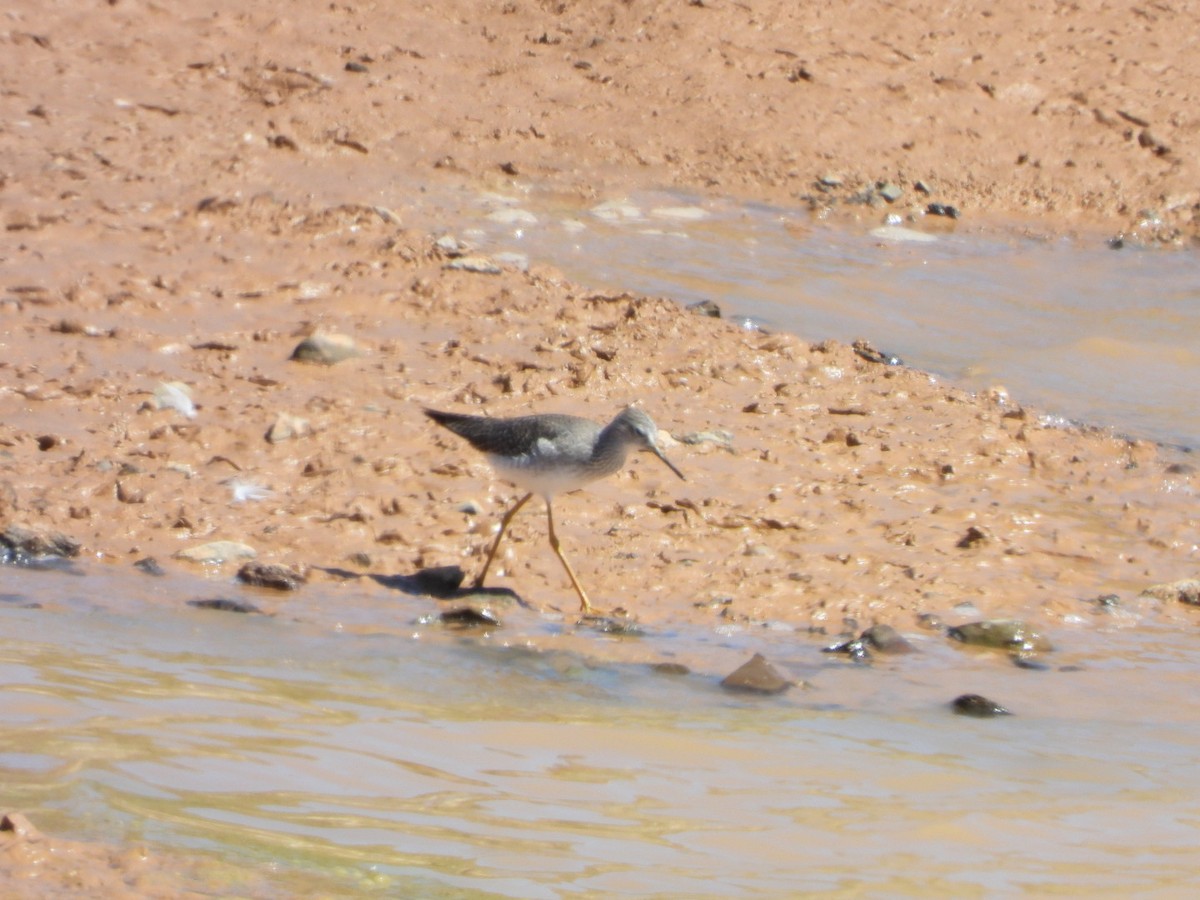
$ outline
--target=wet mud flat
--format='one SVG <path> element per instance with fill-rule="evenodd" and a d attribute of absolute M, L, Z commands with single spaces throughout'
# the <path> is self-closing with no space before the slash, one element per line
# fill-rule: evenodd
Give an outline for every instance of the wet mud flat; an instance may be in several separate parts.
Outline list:
<path fill-rule="evenodd" d="M 0 470 L 3 524 L 65 534 L 91 555 L 122 565 L 152 556 L 162 564 L 239 566 L 251 557 L 336 582 L 339 568 L 382 577 L 456 563 L 471 571 L 513 489 L 493 478 L 486 460 L 423 418 L 423 406 L 494 415 L 565 411 L 603 422 L 634 401 L 652 414 L 686 483 L 645 457 L 632 460 L 626 473 L 559 500 L 563 536 L 584 583 L 643 618 L 716 615 L 698 610 L 731 595 L 721 614 L 745 622 L 772 620 L 839 630 L 842 617 L 891 623 L 970 600 L 989 613 L 1062 615 L 1083 599 L 1185 577 L 1192 557 L 1194 470 L 1185 453 L 1108 432 L 1048 423 L 1001 388 L 973 394 L 889 361 L 871 349 L 758 332 L 682 309 L 667 299 L 589 291 L 546 271 L 465 267 L 430 235 L 409 231 L 368 209 L 339 207 L 298 215 L 295 205 L 258 200 L 251 207 L 194 211 L 178 236 L 189 257 L 207 242 L 240 241 L 252 263 L 227 263 L 218 288 L 167 252 L 153 266 L 170 287 L 126 293 L 130 265 L 94 268 L 86 293 L 69 287 L 13 295 L 8 311 Z M 540 608 L 562 604 L 562 574 L 544 545 L 544 521 L 523 513 L 503 549 L 497 580 Z M 288 280 L 272 281 L 255 264 L 282 254 L 300 260 Z M 313 341 L 334 347 L 324 362 L 305 358 Z M 268 244 L 257 233 L 266 226 L 280 234 Z"/>
<path fill-rule="evenodd" d="M 1048 422 L 1002 389 L 970 394 L 871 349 L 761 332 L 682 308 L 668 299 L 588 290 L 538 266 L 527 272 L 448 250 L 443 236 L 405 228 L 376 209 L 343 206 L 309 209 L 260 198 L 251 203 L 205 204 L 173 227 L 178 254 L 155 248 L 143 277 L 130 265 L 90 265 L 85 282 L 9 294 L 0 434 L 0 506 L 8 563 L 36 566 L 57 555 L 77 559 L 83 582 L 154 583 L 155 572 L 206 579 L 211 593 L 149 592 L 142 602 L 181 616 L 298 618 L 330 632 L 389 633 L 398 623 L 385 599 L 428 595 L 437 572 L 474 572 L 515 489 L 494 478 L 484 459 L 424 418 L 423 406 L 494 415 L 557 410 L 604 421 L 634 401 L 653 415 L 685 483 L 649 457 L 632 459 L 624 473 L 556 501 L 558 533 L 597 605 L 625 608 L 633 618 L 576 626 L 577 599 L 546 542 L 544 517 L 528 511 L 514 520 L 483 599 L 442 583 L 450 601 L 422 598 L 400 626 L 505 634 L 534 651 L 563 649 L 597 665 L 638 666 L 651 692 L 674 672 L 700 679 L 706 697 L 743 686 L 758 694 L 795 696 L 811 663 L 901 671 L 931 654 L 953 674 L 957 642 L 979 643 L 995 668 L 1068 677 L 1055 653 L 1065 633 L 1195 625 L 1187 583 L 1145 595 L 1146 588 L 1187 578 L 1193 553 L 1195 471 L 1187 453 L 1109 432 Z M 951 675 L 918 692 L 937 716 L 1027 713 L 1010 693 Z M 221 264 L 219 286 L 194 255 L 235 240 L 249 253 Z M 22 609 L 37 592 L 10 603 L 23 618 L 54 610 Z M 293 261 L 286 279 L 274 273 L 283 255 Z M 767 668 L 741 670 L 758 653 Z M 248 570 L 262 587 L 237 580 Z M 888 653 L 916 642 L 917 653 Z"/>

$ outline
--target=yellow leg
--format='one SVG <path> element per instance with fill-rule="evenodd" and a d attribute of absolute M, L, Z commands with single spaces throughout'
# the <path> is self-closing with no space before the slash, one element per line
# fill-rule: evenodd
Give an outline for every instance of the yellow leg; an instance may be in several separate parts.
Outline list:
<path fill-rule="evenodd" d="M 499 531 L 489 550 L 484 566 L 474 582 L 474 588 L 482 588 L 489 568 L 496 554 L 499 545 L 512 519 L 528 500 L 532 497 L 532 493 L 527 493 L 510 508 L 503 516 Z"/>
<path fill-rule="evenodd" d="M 581 610 L 585 615 L 593 612 L 593 608 L 585 591 L 579 582 L 572 568 L 560 548 L 560 544 L 555 532 L 551 504 L 547 499 L 547 512 L 550 544 L 566 571 L 573 586 L 581 601 Z"/>

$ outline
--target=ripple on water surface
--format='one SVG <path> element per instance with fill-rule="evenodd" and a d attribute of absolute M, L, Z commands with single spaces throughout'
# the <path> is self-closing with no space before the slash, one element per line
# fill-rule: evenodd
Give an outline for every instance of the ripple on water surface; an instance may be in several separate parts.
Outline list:
<path fill-rule="evenodd" d="M 290 618 L 162 608 L 163 596 L 185 598 L 205 586 L 196 580 L 102 573 L 93 578 L 10 569 L 0 659 L 5 699 L 0 761 L 10 804 L 34 812 L 45 828 L 77 838 L 146 840 L 154 844 L 334 879 L 349 893 L 457 896 L 778 896 L 802 890 L 842 890 L 885 896 L 1097 889 L 1146 891 L 1195 881 L 1198 706 L 1191 684 L 1195 651 L 1188 635 L 1151 629 L 1103 634 L 1092 622 L 1062 636 L 1053 671 L 1018 670 L 993 653 L 975 653 L 917 634 L 921 652 L 866 668 L 831 659 L 810 638 L 769 633 L 744 643 L 687 633 L 642 638 L 649 660 L 678 651 L 743 656 L 753 645 L 807 684 L 779 697 L 755 698 L 721 691 L 719 670 L 663 677 L 644 665 L 604 663 L 576 651 L 531 649 L 534 633 L 465 638 L 411 627 L 421 602 L 378 595 L 355 601 L 375 610 L 377 631 L 338 632 L 320 611 L 347 601 L 337 588 L 312 586 Z M 1016 715 L 987 721 L 954 716 L 946 703 L 967 690 L 1002 700 Z M 23 608 L 18 598 L 38 598 L 44 608 Z"/>

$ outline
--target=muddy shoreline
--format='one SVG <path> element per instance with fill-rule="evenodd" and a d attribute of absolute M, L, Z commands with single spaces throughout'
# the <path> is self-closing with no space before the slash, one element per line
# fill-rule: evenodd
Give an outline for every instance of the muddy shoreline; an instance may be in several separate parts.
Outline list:
<path fill-rule="evenodd" d="M 397 574 L 453 563 L 472 571 L 513 488 L 493 478 L 483 457 L 423 419 L 422 406 L 504 415 L 557 410 L 604 420 L 638 400 L 677 443 L 669 451 L 690 479 L 682 484 L 640 458 L 623 474 L 561 501 L 564 529 L 583 578 L 644 617 L 679 616 L 714 592 L 739 594 L 744 616 L 816 623 L 843 616 L 889 623 L 962 600 L 1047 613 L 1077 602 L 1065 592 L 1124 590 L 1186 574 L 1193 469 L 1153 444 L 1086 429 L 1052 427 L 1001 390 L 973 397 L 922 372 L 869 361 L 849 346 L 753 332 L 684 310 L 666 299 L 592 293 L 543 272 L 453 270 L 431 237 L 401 231 L 370 211 L 337 209 L 303 216 L 333 227 L 295 235 L 316 270 L 322 252 L 380 273 L 375 284 L 303 279 L 237 302 L 229 322 L 191 284 L 179 283 L 171 310 L 175 335 L 163 335 L 157 311 L 124 302 L 59 319 L 61 300 L 22 304 L 25 345 L 36 346 L 40 362 L 9 362 L 4 423 L 4 522 L 64 533 L 106 560 L 170 559 L 195 546 L 223 539 L 249 544 L 261 560 L 319 569 L 354 564 Z M 518 518 L 499 578 L 537 606 L 556 607 L 564 598 L 558 562 L 540 546 L 544 523 L 534 514 Z M 349 334 L 358 355 L 328 366 L 290 359 L 305 332 Z M 964 550 L 957 545 L 971 527 L 987 534 Z M 180 407 L 164 385 L 177 385 L 192 405 Z M 277 210 L 280 231 L 295 209 Z"/>
<path fill-rule="evenodd" d="M 286 4 L 209 4 L 187 13 L 124 1 L 81 12 L 75 4 L 17 4 L 0 35 L 6 123 L 0 131 L 4 282 L 0 286 L 0 526 L 67 535 L 91 562 L 126 567 L 147 556 L 229 586 L 238 562 L 193 563 L 178 554 L 223 539 L 308 574 L 307 593 L 338 582 L 338 571 L 395 576 L 450 564 L 472 573 L 514 488 L 494 479 L 483 459 L 421 416 L 423 405 L 495 416 L 554 410 L 604 420 L 637 401 L 673 439 L 668 449 L 686 484 L 649 459 L 556 505 L 560 533 L 581 579 L 604 605 L 622 605 L 648 626 L 780 623 L 809 633 L 888 623 L 906 631 L 967 601 L 985 618 L 1023 618 L 1050 632 L 1113 593 L 1129 611 L 1195 625 L 1190 608 L 1140 591 L 1195 574 L 1195 472 L 1185 453 L 1086 427 L 1055 428 L 1000 387 L 976 396 L 916 370 L 882 364 L 820 335 L 763 334 L 684 310 L 669 299 L 590 290 L 545 267 L 466 266 L 438 240 L 460 225 L 415 226 L 416 197 L 440 184 L 473 192 L 531 182 L 589 201 L 652 185 L 810 205 L 819 220 L 879 223 L 892 214 L 917 227 L 1011 227 L 1188 248 L 1200 232 L 1197 160 L 1178 151 L 1196 135 L 1189 19 L 1174 10 L 919 8 L 712 4 L 443 4 L 418 10 Z M 545 540 L 545 518 L 531 510 L 516 520 L 493 579 L 549 614 L 571 614 L 575 598 Z M 305 336 L 343 334 L 356 352 L 329 366 L 290 359 Z M 4 849 L 10 862 L 43 839 L 18 821 Z M 929 221 L 929 203 L 953 206 L 961 218 Z M 132 869 L 99 850 L 94 866 Z"/>
<path fill-rule="evenodd" d="M 224 540 L 249 545 L 260 562 L 284 564 L 308 576 L 299 593 L 308 599 L 348 579 L 391 601 L 395 580 L 434 565 L 477 569 L 501 511 L 517 497 L 477 453 L 423 418 L 423 405 L 501 416 L 548 409 L 605 420 L 626 404 L 640 401 L 668 436 L 668 453 L 689 479 L 681 483 L 654 459 L 640 456 L 621 474 L 556 502 L 558 530 L 578 573 L 599 605 L 625 607 L 648 629 L 791 628 L 805 641 L 887 623 L 903 632 L 966 618 L 1020 618 L 1053 640 L 1114 601 L 1126 628 L 1146 617 L 1194 628 L 1194 610 L 1172 598 L 1142 597 L 1145 587 L 1192 575 L 1195 471 L 1184 453 L 1098 430 L 1052 426 L 1001 389 L 974 396 L 917 370 L 886 365 L 847 345 L 751 331 L 683 309 L 668 299 L 589 291 L 544 270 L 454 270 L 434 235 L 407 231 L 368 209 L 263 209 L 196 213 L 190 228 L 230 240 L 247 219 L 276 231 L 303 263 L 290 279 L 272 284 L 244 269 L 234 277 L 259 286 L 227 303 L 182 271 L 159 303 L 94 279 L 90 302 L 26 293 L 12 306 L 0 429 L 0 523 L 77 540 L 89 562 L 127 570 L 148 557 L 167 569 L 203 573 L 218 594 L 285 616 L 293 594 L 238 586 L 233 577 L 242 561 L 195 563 L 178 555 Z M 571 619 L 577 600 L 546 541 L 544 516 L 533 509 L 516 519 L 489 582 L 515 591 L 542 616 Z M 292 360 L 295 347 L 309 334 L 347 334 L 358 354 L 330 365 Z M 655 653 L 581 631 L 568 639 L 603 661 Z M 89 844 L 75 852 L 101 870 L 124 871 L 121 852 Z M 414 598 L 395 610 L 398 621 L 439 609 L 436 600 Z M 713 673 L 728 660 L 691 657 L 687 664 Z M 15 864 L 7 870 L 17 884 L 33 870 Z"/>

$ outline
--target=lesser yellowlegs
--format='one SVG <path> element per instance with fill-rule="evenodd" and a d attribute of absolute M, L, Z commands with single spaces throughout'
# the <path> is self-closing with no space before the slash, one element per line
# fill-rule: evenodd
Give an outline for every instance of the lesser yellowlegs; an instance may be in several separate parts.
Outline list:
<path fill-rule="evenodd" d="M 550 544 L 566 571 L 586 614 L 593 610 L 589 599 L 562 550 L 553 525 L 552 500 L 555 494 L 576 489 L 589 482 L 611 475 L 622 468 L 629 450 L 648 450 L 662 460 L 681 480 L 684 476 L 659 448 L 657 428 L 649 416 L 638 408 L 626 408 L 604 427 L 581 417 L 558 414 L 544 414 L 510 418 L 483 417 L 425 409 L 426 416 L 468 441 L 476 449 L 486 454 L 495 471 L 527 492 L 505 513 L 474 586 L 481 587 L 508 525 L 519 510 L 536 493 L 545 498 Z"/>

